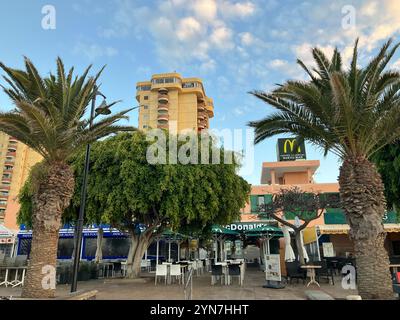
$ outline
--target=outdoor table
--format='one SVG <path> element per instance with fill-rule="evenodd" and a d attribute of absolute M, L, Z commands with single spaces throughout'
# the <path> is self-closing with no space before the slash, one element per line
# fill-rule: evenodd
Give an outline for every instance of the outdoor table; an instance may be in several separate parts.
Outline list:
<path fill-rule="evenodd" d="M 11 285 L 12 287 L 13 288 L 20 285 L 22 286 L 24 283 L 25 275 L 27 267 L 25 266 L 2 266 L 1 265 L 0 270 L 5 270 L 5 279 L 4 281 L 0 283 L 0 287 L 1 285 L 5 285 L 5 287 L 8 287 L 8 285 Z M 14 280 L 9 281 L 8 278 L 10 269 L 11 270 L 15 270 L 15 275 Z M 19 271 L 20 271 L 22 271 L 22 276 L 20 281 L 18 278 Z"/>
<path fill-rule="evenodd" d="M 104 262 L 103 265 L 103 276 L 104 278 L 109 277 L 109 274 L 111 270 L 111 276 L 112 278 L 114 267 L 114 263 L 110 262 Z"/>
<path fill-rule="evenodd" d="M 310 281 L 307 285 L 307 287 L 312 283 L 314 283 L 318 285 L 318 287 L 320 287 L 319 283 L 315 280 L 315 269 L 318 269 L 323 267 L 319 265 L 302 265 L 301 268 L 306 269 L 307 269 L 308 273 L 309 278 L 310 276 Z"/>

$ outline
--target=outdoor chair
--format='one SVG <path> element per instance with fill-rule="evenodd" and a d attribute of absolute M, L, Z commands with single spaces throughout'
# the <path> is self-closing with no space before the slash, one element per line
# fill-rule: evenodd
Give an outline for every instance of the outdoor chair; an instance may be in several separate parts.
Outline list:
<path fill-rule="evenodd" d="M 203 272 L 203 268 L 204 266 L 202 261 L 200 260 L 199 260 L 195 261 L 195 262 L 197 266 L 197 275 L 202 274 Z"/>
<path fill-rule="evenodd" d="M 181 284 L 181 280 L 182 276 L 181 267 L 179 264 L 174 264 L 170 266 L 170 275 L 173 280 L 173 277 L 179 281 L 179 284 Z"/>
<path fill-rule="evenodd" d="M 317 264 L 321 265 L 321 268 L 317 269 L 316 270 L 316 277 L 318 282 L 320 282 L 320 278 L 326 278 L 333 286 L 334 284 L 334 282 L 333 269 L 329 267 L 327 261 L 325 260 L 322 261 Z"/>
<path fill-rule="evenodd" d="M 243 285 L 242 284 L 241 278 L 242 280 L 241 274 L 240 265 L 236 264 L 230 264 L 232 265 L 228 265 L 228 284 L 231 284 L 231 277 L 238 277 L 239 283 L 239 285 Z"/>
<path fill-rule="evenodd" d="M 161 276 L 165 277 L 165 285 L 167 282 L 167 265 L 164 265 L 160 264 L 156 266 L 155 281 L 155 285 L 157 285 L 157 278 Z"/>
<path fill-rule="evenodd" d="M 299 282 L 299 278 L 303 280 L 303 284 L 305 284 L 306 278 L 306 270 L 302 270 L 298 261 L 293 261 L 295 262 L 287 262 L 285 263 L 286 267 L 287 275 L 289 282 L 291 284 L 293 279 L 297 279 L 297 283 Z"/>
<path fill-rule="evenodd" d="M 212 272 L 211 281 L 211 285 L 214 285 L 218 276 L 221 280 L 221 285 L 223 280 L 224 275 L 222 267 L 222 265 L 212 265 L 211 268 L 211 274 Z"/>

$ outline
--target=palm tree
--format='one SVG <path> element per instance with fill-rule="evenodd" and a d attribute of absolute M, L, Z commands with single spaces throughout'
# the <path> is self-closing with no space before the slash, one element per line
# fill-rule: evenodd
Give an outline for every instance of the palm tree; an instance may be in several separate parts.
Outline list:
<path fill-rule="evenodd" d="M 16 138 L 39 153 L 43 157 L 43 161 L 32 170 L 33 200 L 33 233 L 29 265 L 22 295 L 26 297 L 39 298 L 49 298 L 55 295 L 55 270 L 57 254 L 58 236 L 63 211 L 69 204 L 74 191 L 74 175 L 70 166 L 67 162 L 68 158 L 87 144 L 107 135 L 120 131 L 134 130 L 134 128 L 116 125 L 117 121 L 127 118 L 126 113 L 131 110 L 125 110 L 97 121 L 89 130 L 89 122 L 83 119 L 87 106 L 97 92 L 96 83 L 103 69 L 93 77 L 87 77 L 91 66 L 85 70 L 82 76 L 74 76 L 72 67 L 66 75 L 62 60 L 57 58 L 57 74 L 42 78 L 35 67 L 29 59 L 25 58 L 25 70 L 11 69 L 0 62 L 0 67 L 7 73 L 4 78 L 10 88 L 2 87 L 15 106 L 15 110 L 8 112 L 0 112 L 0 130 Z"/>
<path fill-rule="evenodd" d="M 276 112 L 259 121 L 250 122 L 248 126 L 255 127 L 255 143 L 278 134 L 293 134 L 303 138 L 323 149 L 325 155 L 330 151 L 337 155 L 342 161 L 339 178 L 341 202 L 351 229 L 350 236 L 353 240 L 357 265 L 359 294 L 365 299 L 388 299 L 393 298 L 388 255 L 384 247 L 386 235 L 382 221 L 385 210 L 384 189 L 381 178 L 370 158 L 374 153 L 400 137 L 400 72 L 385 69 L 399 45 L 391 46 L 392 40 L 387 42 L 365 68 L 359 68 L 358 63 L 358 39 L 354 47 L 351 64 L 348 69 L 343 68 L 340 54 L 336 48 L 330 60 L 318 47 L 311 50 L 317 68 L 309 69 L 302 61 L 296 60 L 309 76 L 310 81 L 288 81 L 269 93 L 257 91 L 250 92 L 255 96 L 275 108 Z"/>

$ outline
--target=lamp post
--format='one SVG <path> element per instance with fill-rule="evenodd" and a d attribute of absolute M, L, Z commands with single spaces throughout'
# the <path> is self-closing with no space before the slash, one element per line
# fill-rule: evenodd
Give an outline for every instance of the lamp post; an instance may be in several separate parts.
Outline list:
<path fill-rule="evenodd" d="M 82 239 L 83 233 L 83 226 L 85 210 L 87 184 L 89 168 L 90 156 L 90 144 L 87 144 L 86 148 L 85 163 L 82 188 L 81 193 L 81 202 L 78 219 L 76 227 L 77 232 L 76 233 L 74 256 L 73 270 L 72 279 L 71 292 L 75 292 L 77 288 L 77 281 L 79 266 L 81 250 Z M 96 114 L 100 114 L 107 115 L 111 113 L 105 101 L 106 97 L 100 92 L 98 90 L 97 86 L 94 87 L 95 93 L 92 99 L 91 110 L 89 122 L 89 129 L 91 129 L 93 124 L 93 120 Z M 96 97 L 97 95 L 101 95 L 104 99 L 100 106 L 95 109 Z"/>
<path fill-rule="evenodd" d="M 83 226 L 85 211 L 87 188 L 88 175 L 89 171 L 90 153 L 90 144 L 87 144 L 86 148 L 85 161 L 85 165 L 83 177 L 80 206 L 78 219 L 76 227 L 76 232 L 73 269 L 71 289 L 71 292 L 76 292 L 77 288 L 77 282 L 79 267 L 81 251 L 83 232 Z M 89 123 L 89 131 L 92 127 L 93 123 L 93 119 L 98 115 L 107 115 L 111 114 L 109 107 L 106 102 L 106 97 L 102 93 L 98 91 L 98 87 L 96 86 L 94 87 L 95 93 L 92 99 L 90 116 Z M 103 101 L 99 107 L 95 108 L 96 98 L 99 95 L 103 97 Z M 140 108 L 138 106 L 132 109 Z"/>

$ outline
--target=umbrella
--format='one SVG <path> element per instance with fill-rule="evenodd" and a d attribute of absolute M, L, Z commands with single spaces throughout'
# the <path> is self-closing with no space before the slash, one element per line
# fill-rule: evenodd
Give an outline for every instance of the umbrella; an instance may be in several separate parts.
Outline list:
<path fill-rule="evenodd" d="M 285 244 L 285 261 L 292 262 L 296 260 L 296 258 L 293 249 L 291 245 L 291 240 L 288 228 L 286 225 L 283 225 L 282 228 Z"/>
<path fill-rule="evenodd" d="M 303 251 L 303 255 L 306 262 L 310 261 L 309 260 L 309 257 L 306 249 L 304 245 L 303 235 L 303 231 L 304 230 L 300 231 L 300 236 L 301 246 Z"/>

